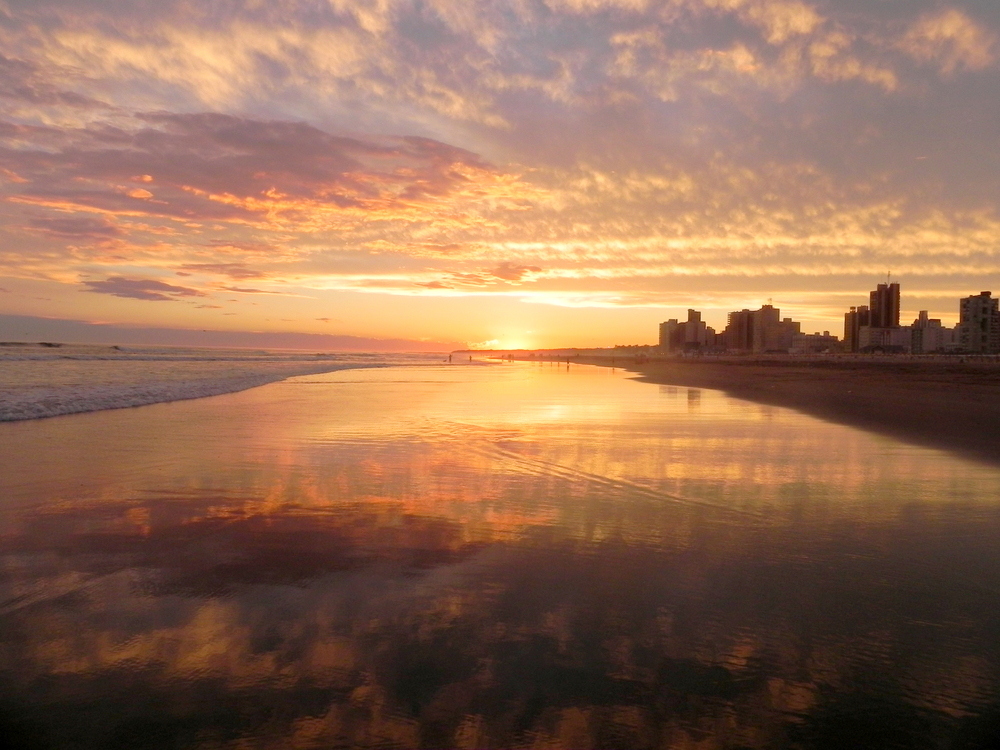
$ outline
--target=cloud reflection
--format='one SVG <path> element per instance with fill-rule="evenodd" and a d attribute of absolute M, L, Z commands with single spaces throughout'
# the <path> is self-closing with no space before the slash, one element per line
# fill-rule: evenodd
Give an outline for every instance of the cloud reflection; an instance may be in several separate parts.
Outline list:
<path fill-rule="evenodd" d="M 4 571 L 0 671 L 19 693 L 0 696 L 25 733 L 61 744 L 84 715 L 95 747 L 143 740 L 151 729 L 191 748 L 238 741 L 311 745 L 654 747 L 698 741 L 708 747 L 763 747 L 868 735 L 917 748 L 926 736 L 976 736 L 994 714 L 996 641 L 992 634 L 997 475 L 995 470 L 774 408 L 734 401 L 714 391 L 643 387 L 599 369 L 497 368 L 350 371 L 238 394 L 227 401 L 198 400 L 145 411 L 150 418 L 132 432 L 113 428 L 133 413 L 113 412 L 22 425 L 12 468 L 4 479 L 10 503 L 2 518 Z M 58 464 L 46 464 L 43 449 L 74 444 Z M 488 383 L 493 399 L 474 401 Z"/>

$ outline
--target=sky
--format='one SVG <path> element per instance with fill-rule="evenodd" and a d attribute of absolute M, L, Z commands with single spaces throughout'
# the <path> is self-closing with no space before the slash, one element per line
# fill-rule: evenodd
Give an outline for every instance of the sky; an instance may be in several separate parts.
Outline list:
<path fill-rule="evenodd" d="M 728 311 L 772 303 L 809 330 L 842 332 L 843 313 L 889 274 L 902 285 L 903 323 L 923 308 L 950 324 L 957 320 L 958 298 L 1000 286 L 1000 2 L 912 0 L 128 0 L 0 0 L 0 338 L 17 338 L 13 320 L 46 319 L 52 332 L 98 326 L 348 337 L 376 349 L 383 339 L 413 341 L 413 348 L 602 346 L 656 342 L 657 324 L 695 307 L 720 330 Z"/>

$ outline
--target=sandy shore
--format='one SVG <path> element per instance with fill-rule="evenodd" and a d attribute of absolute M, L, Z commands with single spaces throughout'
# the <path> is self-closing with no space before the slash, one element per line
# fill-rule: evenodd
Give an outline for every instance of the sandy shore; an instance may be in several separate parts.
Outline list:
<path fill-rule="evenodd" d="M 616 366 L 635 372 L 646 382 L 718 389 L 738 398 L 793 408 L 827 420 L 862 428 L 928 446 L 954 451 L 978 459 L 1000 464 L 1000 362 L 964 361 L 952 358 L 939 360 L 868 361 L 857 359 L 779 359 L 761 360 L 691 358 L 632 365 L 617 359 Z M 611 359 L 580 357 L 574 361 L 611 367 Z"/>

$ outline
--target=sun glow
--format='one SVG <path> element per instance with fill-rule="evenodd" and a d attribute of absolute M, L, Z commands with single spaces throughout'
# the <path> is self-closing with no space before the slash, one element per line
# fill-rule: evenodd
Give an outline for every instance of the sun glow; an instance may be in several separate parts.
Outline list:
<path fill-rule="evenodd" d="M 505 348 L 593 346 L 656 341 L 656 325 L 692 307 L 714 312 L 716 328 L 730 311 L 772 299 L 812 328 L 837 330 L 846 309 L 833 301 L 863 297 L 873 278 L 891 268 L 911 299 L 940 319 L 955 317 L 957 296 L 974 293 L 1000 272 L 994 112 L 980 103 L 1000 100 L 999 15 L 950 7 L 928 12 L 925 3 L 899 4 L 898 12 L 867 14 L 845 0 L 686 0 L 663 4 L 634 0 L 551 0 L 543 17 L 494 11 L 494 2 L 421 2 L 309 4 L 233 2 L 191 24 L 187 3 L 162 0 L 148 17 L 138 8 L 125 19 L 92 3 L 84 15 L 62 0 L 4 4 L 0 95 L 0 312 L 15 316 L 196 330 L 313 332 Z M 412 38 L 414 28 L 447 30 Z"/>

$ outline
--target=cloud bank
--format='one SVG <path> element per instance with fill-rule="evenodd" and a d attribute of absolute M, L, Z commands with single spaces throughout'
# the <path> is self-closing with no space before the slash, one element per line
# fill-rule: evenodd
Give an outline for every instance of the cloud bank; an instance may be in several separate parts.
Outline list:
<path fill-rule="evenodd" d="M 156 3 L 7 0 L 0 11 L 0 273 L 6 287 L 47 290 L 67 316 L 75 305 L 122 317 L 152 315 L 150 302 L 175 301 L 206 324 L 223 314 L 257 325 L 268 315 L 319 328 L 329 306 L 374 295 L 431 336 L 483 341 L 497 332 L 458 324 L 475 305 L 515 319 L 541 304 L 610 310 L 676 308 L 696 303 L 720 311 L 770 297 L 816 321 L 831 320 L 842 302 L 890 270 L 917 297 L 967 292 L 1000 273 L 1000 156 L 994 127 L 1000 116 L 999 9 L 982 3 L 720 0 L 591 0 L 296 2 Z M 581 332 L 575 339 L 539 343 L 596 343 Z"/>

